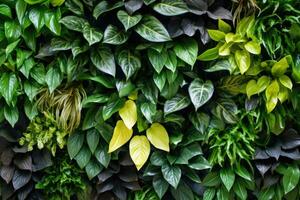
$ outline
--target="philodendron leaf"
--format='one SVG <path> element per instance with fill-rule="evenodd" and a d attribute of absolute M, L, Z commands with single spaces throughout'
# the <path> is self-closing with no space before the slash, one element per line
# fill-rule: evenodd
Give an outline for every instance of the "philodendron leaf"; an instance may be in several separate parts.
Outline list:
<path fill-rule="evenodd" d="M 61 23 L 69 29 L 74 31 L 83 32 L 84 28 L 84 26 L 88 23 L 85 19 L 75 16 L 67 16 L 59 20 L 60 24 Z"/>
<path fill-rule="evenodd" d="M 85 23 L 83 30 L 82 30 L 84 38 L 87 40 L 90 46 L 96 43 L 100 42 L 103 36 L 103 34 L 99 31 L 98 31 L 94 28 L 90 27 L 90 25 L 86 24 Z"/>
<path fill-rule="evenodd" d="M 153 179 L 153 180 L 152 184 L 155 191 L 160 198 L 161 200 L 162 198 L 167 191 L 169 186 L 168 182 L 163 179 L 163 178 L 159 176 L 155 176 Z"/>
<path fill-rule="evenodd" d="M 141 36 L 145 39 L 152 42 L 161 42 L 170 41 L 171 39 L 168 32 L 158 19 L 153 16 L 147 15 L 145 16 L 144 16 L 139 24 L 135 27 L 135 31 Z"/>
<path fill-rule="evenodd" d="M 3 73 L 0 80 L 1 84 L 0 85 L 0 91 L 5 100 L 8 105 L 11 105 L 12 103 L 13 98 L 16 94 L 18 87 L 18 80 L 15 74 L 11 73 Z"/>
<path fill-rule="evenodd" d="M 78 162 L 77 163 L 82 170 L 89 162 L 91 158 L 91 154 L 92 155 L 89 149 L 89 148 L 84 145 L 75 157 L 74 159 Z"/>
<path fill-rule="evenodd" d="M 188 91 L 189 89 L 189 94 L 192 102 L 194 105 L 196 110 L 206 103 L 212 96 L 214 91 L 214 87 L 211 81 L 207 81 L 205 82 L 200 79 L 195 79 L 190 85 Z"/>
<path fill-rule="evenodd" d="M 137 110 L 135 102 L 131 100 L 127 100 L 124 105 L 119 111 L 119 114 L 124 123 L 128 129 L 132 129 L 132 127 L 136 124 L 137 120 Z"/>
<path fill-rule="evenodd" d="M 153 9 L 157 12 L 163 15 L 168 16 L 174 16 L 183 14 L 188 12 L 188 8 L 186 4 L 183 0 L 163 0 L 155 5 L 154 5 Z"/>
<path fill-rule="evenodd" d="M 117 57 L 118 63 L 121 67 L 122 70 L 125 75 L 127 80 L 139 69 L 141 68 L 141 62 L 140 57 L 129 50 L 125 49 L 119 53 Z"/>
<path fill-rule="evenodd" d="M 164 179 L 172 186 L 176 189 L 180 181 L 182 172 L 181 173 L 181 169 L 177 166 L 173 166 L 167 163 L 165 163 L 161 168 Z"/>
<path fill-rule="evenodd" d="M 287 69 L 289 66 L 288 62 L 285 56 L 284 58 L 283 58 L 277 62 L 272 66 L 271 73 L 275 76 L 280 76 L 284 74 L 287 70 Z"/>
<path fill-rule="evenodd" d="M 157 123 L 153 123 L 150 128 L 147 129 L 146 134 L 148 139 L 151 143 L 152 145 L 158 149 L 160 149 L 169 152 L 170 148 L 169 147 L 169 137 L 167 132 L 165 128 L 161 124 Z"/>
<path fill-rule="evenodd" d="M 18 120 L 19 118 L 19 112 L 17 107 L 16 106 L 14 107 L 10 107 L 6 105 L 4 108 L 4 113 L 5 119 L 9 122 L 12 127 L 14 127 L 14 126 Z"/>
<path fill-rule="evenodd" d="M 122 10 L 120 10 L 119 12 L 118 10 L 117 16 L 120 21 L 123 25 L 126 31 L 131 28 L 138 24 L 142 18 L 142 15 L 139 14 L 135 15 L 130 15 L 126 12 Z"/>
<path fill-rule="evenodd" d="M 63 78 L 58 67 L 51 67 L 48 71 L 46 75 L 45 80 L 48 86 L 50 93 L 52 93 L 61 83 Z"/>
<path fill-rule="evenodd" d="M 259 55 L 261 52 L 261 47 L 259 43 L 255 41 L 251 41 L 247 43 L 244 45 L 244 46 L 247 51 L 252 54 Z"/>
<path fill-rule="evenodd" d="M 300 171 L 297 165 L 290 165 L 285 171 L 283 177 L 283 182 L 284 193 L 286 194 L 293 190 L 297 185 L 299 181 L 300 177 Z"/>
<path fill-rule="evenodd" d="M 115 59 L 109 47 L 101 47 L 97 49 L 96 49 L 91 52 L 91 60 L 94 65 L 101 71 L 114 77 L 116 73 Z"/>
<path fill-rule="evenodd" d="M 5 4 L 0 4 L 0 15 L 2 15 L 6 16 L 10 18 L 12 18 L 12 15 L 10 7 Z"/>
<path fill-rule="evenodd" d="M 164 105 L 164 114 L 166 115 L 183 109 L 190 105 L 190 99 L 186 96 L 178 94 L 176 96 L 171 99 L 166 101 Z"/>
<path fill-rule="evenodd" d="M 237 64 L 238 68 L 239 67 L 241 74 L 244 74 L 249 68 L 251 64 L 251 60 L 250 55 L 248 52 L 249 51 L 241 50 L 237 50 L 235 53 L 235 60 Z"/>
<path fill-rule="evenodd" d="M 221 169 L 220 173 L 220 177 L 227 190 L 228 190 L 229 192 L 232 187 L 234 183 L 235 179 L 235 174 L 233 170 L 232 169 L 228 169 L 225 168 Z"/>
<path fill-rule="evenodd" d="M 73 159 L 78 153 L 82 147 L 83 146 L 84 138 L 84 134 L 78 132 L 74 132 L 76 133 L 71 134 L 69 138 L 68 137 L 67 147 L 68 153 L 71 159 Z"/>
<path fill-rule="evenodd" d="M 105 30 L 104 34 L 103 43 L 111 44 L 115 45 L 119 45 L 125 43 L 128 39 L 128 34 L 120 29 L 119 31 L 117 27 L 112 25 L 108 25 L 108 26 Z"/>
<path fill-rule="evenodd" d="M 108 152 L 110 153 L 116 150 L 122 146 L 129 141 L 132 136 L 133 132 L 133 130 L 132 129 L 128 129 L 125 124 L 122 120 L 119 120 L 116 125 L 114 129 L 114 132 L 111 140 L 109 144 L 109 148 Z"/>
<path fill-rule="evenodd" d="M 176 43 L 174 47 L 174 51 L 177 56 L 178 57 L 185 62 L 191 66 L 193 66 L 195 63 L 197 59 L 198 51 L 198 45 L 196 41 L 194 39 L 190 38 L 186 38 Z"/>
<path fill-rule="evenodd" d="M 139 171 L 146 162 L 147 161 L 150 154 L 150 144 L 148 140 L 145 136 L 139 136 L 137 135 L 132 138 L 130 142 L 129 147 L 130 156 L 135 165 L 138 171 Z"/>

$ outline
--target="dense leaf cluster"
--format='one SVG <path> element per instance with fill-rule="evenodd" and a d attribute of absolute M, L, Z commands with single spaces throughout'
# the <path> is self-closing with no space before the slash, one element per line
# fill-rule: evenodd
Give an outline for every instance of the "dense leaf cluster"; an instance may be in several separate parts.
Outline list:
<path fill-rule="evenodd" d="M 278 200 L 282 199 L 295 200 L 300 198 L 300 116 L 300 53 L 300 16 L 299 1 L 294 0 L 83 0 L 0 0 L 0 198 L 5 199 L 44 199 L 63 200 L 112 199 L 151 200 L 164 199 L 186 200 L 241 199 Z"/>

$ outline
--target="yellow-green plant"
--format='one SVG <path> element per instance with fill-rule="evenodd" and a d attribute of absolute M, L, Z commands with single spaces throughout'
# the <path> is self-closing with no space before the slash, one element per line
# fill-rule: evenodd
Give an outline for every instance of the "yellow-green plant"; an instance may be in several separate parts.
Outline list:
<path fill-rule="evenodd" d="M 265 61 L 255 68 L 253 68 L 249 74 L 253 74 L 257 75 L 267 71 L 268 75 L 262 75 L 257 78 L 253 78 L 248 82 L 246 88 L 246 92 L 249 99 L 253 95 L 265 92 L 264 96 L 265 98 L 267 111 L 268 113 L 272 112 L 278 103 L 278 101 L 282 103 L 288 99 L 290 91 L 292 90 L 293 84 L 290 78 L 286 74 L 288 68 L 291 61 L 291 56 L 287 56 L 278 61 L 270 60 L 272 61 Z"/>
<path fill-rule="evenodd" d="M 43 115 L 37 116 L 31 122 L 27 128 L 27 130 L 23 135 L 23 136 L 19 141 L 20 145 L 26 145 L 29 151 L 33 150 L 36 144 L 38 149 L 41 149 L 46 148 L 45 147 L 51 151 L 54 156 L 55 154 L 57 149 L 57 145 L 61 150 L 65 145 L 67 141 L 66 137 L 69 133 L 59 128 L 57 123 L 52 114 L 48 112 L 43 112 Z"/>
<path fill-rule="evenodd" d="M 136 135 L 132 137 L 133 133 L 133 128 L 137 121 L 137 108 L 135 102 L 130 99 L 125 102 L 123 107 L 119 111 L 119 115 L 122 120 L 117 121 L 112 137 L 109 144 L 109 153 L 113 152 L 122 146 L 130 140 L 129 149 L 130 155 L 135 165 L 138 170 L 142 168 L 142 167 L 147 161 L 150 154 L 150 142 L 155 148 L 163 150 L 169 152 L 169 137 L 167 132 L 163 125 L 157 123 L 153 123 L 150 128 L 148 128 L 146 132 L 146 136 L 142 135 Z"/>
<path fill-rule="evenodd" d="M 257 39 L 253 34 L 253 27 L 255 19 L 253 15 L 242 19 L 237 25 L 236 31 L 235 33 L 231 32 L 231 26 L 219 18 L 218 25 L 218 30 L 208 30 L 208 33 L 212 40 L 218 42 L 217 46 L 213 48 L 207 50 L 197 57 L 202 61 L 207 61 L 219 59 L 228 59 L 230 63 L 231 67 L 234 66 L 234 72 L 237 68 L 242 75 L 254 64 L 252 57 L 261 53 L 261 48 L 260 44 Z"/>

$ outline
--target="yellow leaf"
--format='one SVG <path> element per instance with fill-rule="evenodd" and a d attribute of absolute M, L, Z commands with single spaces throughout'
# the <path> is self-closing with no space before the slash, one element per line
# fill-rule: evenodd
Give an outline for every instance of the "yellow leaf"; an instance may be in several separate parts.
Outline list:
<path fill-rule="evenodd" d="M 130 155 L 137 169 L 137 170 L 141 169 L 143 165 L 144 165 L 148 158 L 150 153 L 150 144 L 148 140 L 145 136 L 134 136 L 131 140 L 129 146 Z"/>
<path fill-rule="evenodd" d="M 161 124 L 157 123 L 153 123 L 150 128 L 147 129 L 146 134 L 148 139 L 154 147 L 155 147 L 162 150 L 169 152 L 169 138 L 168 134 L 166 130 Z"/>
<path fill-rule="evenodd" d="M 108 152 L 110 153 L 114 151 L 122 146 L 129 141 L 132 136 L 133 132 L 133 130 L 132 129 L 128 129 L 122 120 L 119 120 L 116 125 L 114 129 L 114 132 L 111 140 L 109 144 L 109 150 Z"/>
<path fill-rule="evenodd" d="M 135 124 L 137 120 L 137 110 L 135 102 L 131 100 L 127 100 L 124 105 L 119 111 L 119 114 L 122 119 L 127 127 L 127 128 L 131 129 Z"/>
<path fill-rule="evenodd" d="M 131 92 L 129 96 L 127 97 L 132 100 L 137 100 L 138 94 L 137 90 L 136 90 L 132 92 Z"/>

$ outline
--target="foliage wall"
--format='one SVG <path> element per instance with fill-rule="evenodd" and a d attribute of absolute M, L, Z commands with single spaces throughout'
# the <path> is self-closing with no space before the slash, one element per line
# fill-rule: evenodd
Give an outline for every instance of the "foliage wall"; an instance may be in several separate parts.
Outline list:
<path fill-rule="evenodd" d="M 169 200 L 210 200 L 257 199 L 261 200 L 300 199 L 300 120 L 300 2 L 295 0 L 67 0 L 0 0 L 0 195 L 2 199 L 101 200 L 115 199 L 146 200 L 164 199 Z"/>

